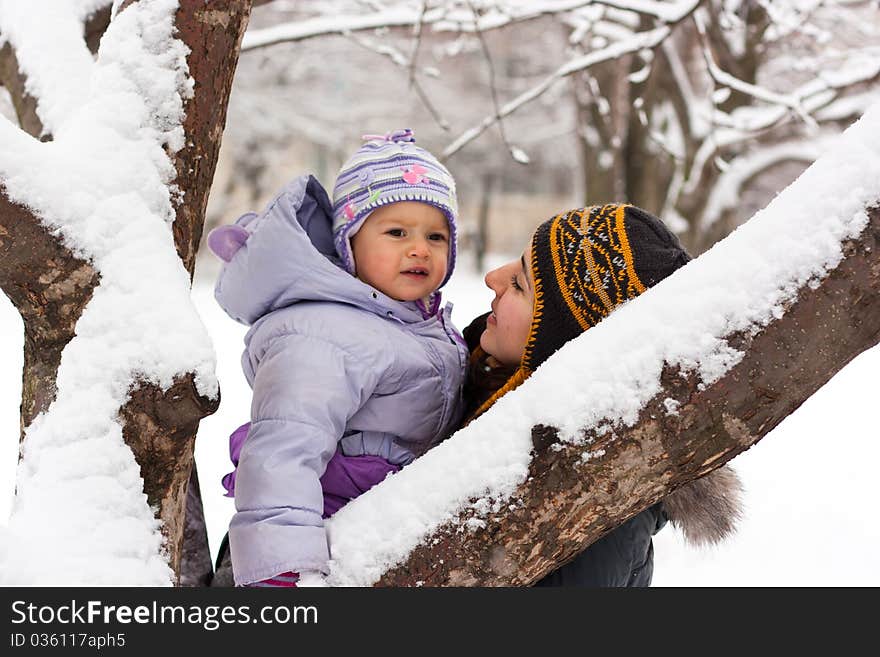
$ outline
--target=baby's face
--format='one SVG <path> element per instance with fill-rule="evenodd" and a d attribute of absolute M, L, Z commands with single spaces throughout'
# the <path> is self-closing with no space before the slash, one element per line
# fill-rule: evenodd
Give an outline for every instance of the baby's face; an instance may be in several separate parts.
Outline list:
<path fill-rule="evenodd" d="M 442 211 L 437 207 L 421 202 L 402 201 L 385 205 L 372 212 L 351 240 L 353 254 L 358 278 L 391 298 L 402 301 L 412 301 L 427 297 L 437 289 L 446 276 L 450 235 L 448 223 Z"/>

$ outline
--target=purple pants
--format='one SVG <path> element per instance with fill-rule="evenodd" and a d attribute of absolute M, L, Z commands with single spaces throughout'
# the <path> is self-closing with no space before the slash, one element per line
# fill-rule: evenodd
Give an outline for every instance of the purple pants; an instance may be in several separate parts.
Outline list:
<path fill-rule="evenodd" d="M 388 473 L 400 471 L 400 466 L 392 464 L 382 457 L 369 455 L 355 456 L 344 456 L 338 448 L 320 479 L 324 499 L 323 518 L 328 518 L 351 500 L 357 497 L 385 479 Z M 230 436 L 230 457 L 234 466 L 238 465 L 241 450 L 246 438 L 251 423 L 246 423 L 235 430 Z M 221 478 L 227 497 L 234 497 L 236 469 Z"/>

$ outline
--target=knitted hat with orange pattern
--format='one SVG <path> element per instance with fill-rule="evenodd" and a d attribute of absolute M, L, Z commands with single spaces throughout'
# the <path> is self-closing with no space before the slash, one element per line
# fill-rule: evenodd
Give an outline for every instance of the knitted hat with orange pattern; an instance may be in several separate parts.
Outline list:
<path fill-rule="evenodd" d="M 656 217 L 644 210 L 631 205 L 611 204 L 575 209 L 558 215 L 539 225 L 532 236 L 530 265 L 535 295 L 532 322 L 520 366 L 507 383 L 479 408 L 474 417 L 485 411 L 502 395 L 516 387 L 550 356 L 567 342 L 597 324 L 621 304 L 637 296 L 688 262 L 691 258 L 673 233 Z"/>
<path fill-rule="evenodd" d="M 522 362 L 528 369 L 533 370 L 564 344 L 603 319 L 617 306 L 637 296 L 682 266 L 691 259 L 676 237 L 658 218 L 635 206 L 613 204 L 578 209 L 557 215 L 539 226 L 533 234 L 531 263 L 536 299 L 532 325 Z"/>

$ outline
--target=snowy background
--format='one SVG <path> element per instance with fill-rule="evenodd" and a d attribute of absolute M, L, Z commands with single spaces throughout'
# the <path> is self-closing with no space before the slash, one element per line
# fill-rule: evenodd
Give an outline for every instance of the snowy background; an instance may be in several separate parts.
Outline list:
<path fill-rule="evenodd" d="M 732 461 L 746 485 L 746 516 L 736 536 L 718 547 L 698 550 L 684 544 L 678 531 L 668 526 L 655 539 L 654 586 L 880 586 L 880 574 L 875 565 L 880 549 L 880 526 L 877 522 L 876 464 L 880 461 L 880 433 L 876 421 L 876 373 L 880 367 L 880 349 L 874 348 L 851 363 L 756 446 Z M 227 434 L 249 417 L 249 391 L 238 364 L 245 328 L 230 320 L 215 303 L 212 293 L 213 263 L 205 260 L 193 291 L 193 299 L 211 334 L 217 353 L 222 402 L 218 412 L 202 421 L 195 447 L 212 552 L 216 552 L 233 511 L 233 501 L 224 497 L 220 479 L 230 468 L 227 449 Z M 0 357 L 5 365 L 0 383 L 0 435 L 7 437 L 0 460 L 0 524 L 5 524 L 13 497 L 19 417 L 18 412 L 22 358 L 22 325 L 17 313 L 5 297 L 0 295 Z M 461 327 L 487 308 L 493 296 L 466 261 L 449 284 L 446 297 L 454 302 L 453 320 Z M 504 262 L 507 257 L 496 255 L 488 260 L 489 267 Z"/>
<path fill-rule="evenodd" d="M 113 309 L 97 327 L 81 320 L 59 373 L 59 395 L 51 421 L 29 429 L 29 472 L 19 471 L 19 498 L 14 522 L 9 522 L 16 479 L 23 325 L 12 305 L 0 294 L 0 345 L 5 367 L 0 382 L 0 434 L 5 438 L 0 459 L 0 565 L 8 581 L 57 583 L 62 575 L 85 582 L 163 582 L 168 568 L 157 560 L 155 521 L 144 503 L 136 467 L 113 419 L 133 372 L 164 381 L 176 373 L 201 371 L 203 384 L 213 384 L 206 335 L 187 299 L 188 281 L 171 247 L 167 222 L 174 217 L 166 186 L 173 174 L 160 145 L 179 146 L 180 93 L 186 95 L 180 51 L 169 46 L 172 0 L 135 4 L 105 36 L 100 61 L 93 63 L 80 39 L 82 18 L 107 0 L 81 0 L 72 4 L 0 2 L 4 34 L 34 47 L 18 48 L 19 64 L 39 94 L 41 123 L 56 137 L 50 144 L 37 143 L 3 122 L 0 169 L 11 197 L 17 193 L 93 260 L 103 279 L 96 296 Z M 880 578 L 872 567 L 880 548 L 873 487 L 878 432 L 872 416 L 878 349 L 857 359 L 757 446 L 734 461 L 746 485 L 746 517 L 736 537 L 714 550 L 689 549 L 671 527 L 656 539 L 655 585 L 878 585 Z M 375 60 L 364 70 L 332 43 L 324 49 L 311 44 L 263 54 L 257 49 L 242 58 L 208 213 L 208 226 L 235 218 L 237 207 L 256 208 L 292 171 L 313 170 L 325 181 L 350 145 L 339 125 L 431 125 L 415 96 L 392 92 L 408 82 L 397 68 L 386 75 Z M 788 119 L 816 111 L 803 125 L 810 153 L 794 158 L 803 165 L 825 149 L 827 140 L 878 97 L 872 83 L 880 67 L 876 20 L 861 20 L 858 11 L 838 26 L 839 3 L 822 18 L 818 3 L 797 1 L 774 18 L 768 70 L 758 78 L 784 95 L 747 87 L 760 103 L 729 115 L 718 112 L 725 101 L 704 74 L 696 96 L 682 77 L 679 86 L 688 108 L 702 107 L 719 131 L 707 132 L 706 116 L 697 121 L 693 144 L 742 143 L 715 165 L 725 174 L 717 180 L 702 227 L 711 228 L 727 203 L 746 219 L 787 184 L 800 170 L 756 175 L 760 189 L 748 191 L 739 164 L 752 162 L 748 126 L 784 116 L 781 146 L 769 139 L 761 162 L 802 145 Z M 787 194 L 789 206 L 776 210 L 771 241 L 755 232 L 737 257 L 715 258 L 729 275 L 693 301 L 702 310 L 756 281 L 755 270 L 772 274 L 790 258 L 783 246 L 836 247 L 839 231 L 807 233 L 850 221 L 855 210 L 879 195 L 880 108 L 868 126 L 802 193 Z M 575 105 L 563 99 L 567 85 L 557 85 L 522 123 L 507 122 L 510 133 L 522 138 L 533 164 L 499 183 L 489 218 L 491 254 L 483 270 L 514 256 L 536 221 L 554 210 L 581 204 L 585 196 L 574 135 L 586 136 L 601 165 L 604 147 L 590 124 L 576 124 Z M 227 435 L 249 417 L 250 394 L 238 365 L 244 330 L 221 313 L 210 294 L 217 263 L 201 258 L 192 297 L 214 344 L 223 399 L 218 413 L 202 422 L 196 449 L 212 551 L 216 550 L 234 508 L 218 483 L 228 470 Z M 557 69 L 554 57 L 579 57 L 581 46 L 604 47 L 610 25 L 627 40 L 633 16 L 591 16 L 588 9 L 565 18 L 568 41 L 549 23 L 530 27 L 539 40 L 512 34 L 490 39 L 501 69 L 518 74 L 498 80 L 505 97 L 518 94 Z M 505 149 L 486 140 L 456 160 L 464 218 L 473 218 L 493 172 L 512 171 Z M 463 88 L 483 89 L 465 75 L 482 69 L 449 59 L 451 89 L 433 88 L 432 96 L 463 112 L 452 123 L 467 126 L 486 111 L 487 96 L 464 98 Z M 374 494 L 376 489 L 339 514 L 330 525 L 346 527 L 334 542 L 367 554 L 363 531 L 343 518 L 353 508 L 379 510 L 392 529 L 373 532 L 391 543 L 399 538 L 401 520 L 419 520 L 416 510 L 395 517 Z M 447 290 L 459 327 L 487 309 L 491 296 L 465 258 Z M 479 40 L 456 39 L 449 43 L 431 42 L 439 50 L 483 52 Z M 741 316 L 742 305 L 724 311 L 678 314 L 687 319 Z M 388 55 L 387 44 L 357 37 L 354 47 Z M 510 430 L 483 447 L 494 455 L 509 449 Z M 95 391 L 112 397 L 105 413 L 97 412 Z M 520 419 L 522 443 L 539 414 Z M 136 38 L 140 19 L 150 25 L 149 40 Z M 91 144 L 103 157 L 82 158 L 82 144 Z M 632 407 L 636 396 L 621 395 L 610 401 Z M 112 453 L 126 463 L 122 477 L 113 467 Z M 271 25 L 279 16 L 265 15 L 251 26 Z M 0 113 L 10 116 L 10 102 L 0 93 Z M 158 354 L 147 369 L 139 360 L 141 353 Z M 126 359 L 113 358 L 117 344 L 127 345 Z M 416 463 L 420 467 L 443 451 L 438 447 Z M 417 58 L 408 36 L 397 45 Z M 147 233 L 135 240 L 122 228 L 136 228 Z M 376 93 L 375 80 L 391 81 L 383 93 Z M 660 214 L 670 222 L 681 218 L 666 208 Z M 141 261 L 124 257 L 134 243 Z M 678 321 L 652 323 L 674 332 Z M 79 57 L 51 55 L 62 46 Z M 835 103 L 835 88 L 853 92 Z M 651 122 L 666 124 L 661 106 Z M 102 503 L 79 503 L 81 492 Z M 464 469 L 460 460 L 448 459 L 447 467 Z M 409 470 L 389 483 L 404 485 Z M 473 237 L 473 220 L 461 233 Z M 156 284 L 157 272 L 173 279 Z M 133 502 L 120 513 L 120 499 Z M 488 470 L 483 458 L 469 460 Z M 537 373 L 523 388 L 539 383 Z M 78 361 L 70 353 L 94 357 Z"/>

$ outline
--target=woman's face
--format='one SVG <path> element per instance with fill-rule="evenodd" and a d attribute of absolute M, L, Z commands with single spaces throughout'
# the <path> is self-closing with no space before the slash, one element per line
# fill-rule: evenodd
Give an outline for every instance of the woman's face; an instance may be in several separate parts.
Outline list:
<path fill-rule="evenodd" d="M 534 303 L 534 285 L 529 264 L 531 256 L 531 241 L 521 257 L 487 273 L 485 277 L 485 284 L 496 293 L 492 305 L 492 312 L 488 318 L 485 330 L 480 339 L 480 344 L 486 352 L 505 365 L 516 366 L 520 364 L 531 326 Z"/>

